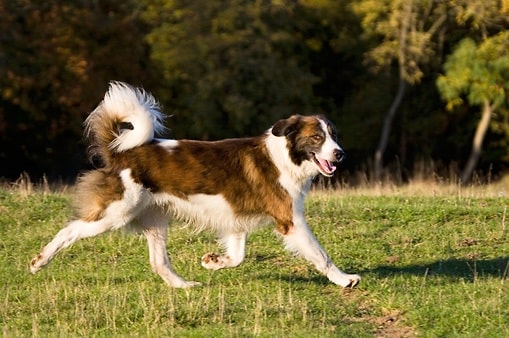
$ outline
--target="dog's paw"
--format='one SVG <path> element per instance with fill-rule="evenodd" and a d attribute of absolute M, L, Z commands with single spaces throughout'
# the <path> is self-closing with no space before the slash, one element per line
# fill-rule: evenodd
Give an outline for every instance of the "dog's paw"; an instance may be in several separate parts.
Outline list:
<path fill-rule="evenodd" d="M 41 270 L 44 265 L 41 261 L 42 261 L 42 254 L 39 254 L 33 258 L 30 263 L 30 271 L 33 275 L 34 274 Z"/>
<path fill-rule="evenodd" d="M 202 283 L 194 281 L 188 281 L 182 280 L 181 282 L 177 283 L 173 283 L 171 286 L 175 288 L 188 288 L 197 287 L 202 285 Z"/>
<path fill-rule="evenodd" d="M 343 287 L 348 288 L 353 288 L 357 286 L 360 282 L 361 281 L 361 277 L 358 275 L 349 275 L 349 283 Z"/>
<path fill-rule="evenodd" d="M 328 272 L 327 276 L 331 282 L 342 287 L 347 288 L 352 288 L 356 286 L 360 283 L 361 279 L 360 275 L 354 274 L 347 274 L 343 272 L 336 268 Z"/>
<path fill-rule="evenodd" d="M 221 269 L 225 267 L 225 262 L 227 259 L 227 257 L 219 255 L 215 253 L 206 253 L 201 259 L 201 265 L 205 268 L 211 270 L 216 270 Z"/>

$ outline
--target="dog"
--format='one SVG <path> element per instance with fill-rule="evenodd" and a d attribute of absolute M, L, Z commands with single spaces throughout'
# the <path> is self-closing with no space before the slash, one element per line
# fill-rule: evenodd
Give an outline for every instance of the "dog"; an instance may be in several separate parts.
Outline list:
<path fill-rule="evenodd" d="M 304 218 L 304 200 L 314 177 L 321 174 L 330 178 L 345 155 L 336 140 L 336 129 L 328 119 L 321 115 L 308 116 L 296 115 L 278 121 L 262 135 L 254 137 L 208 141 L 161 139 L 154 137 L 164 132 L 164 116 L 156 99 L 148 92 L 121 82 L 111 82 L 103 100 L 85 121 L 85 136 L 89 143 L 88 156 L 101 160 L 102 166 L 79 176 L 76 187 L 76 218 L 60 231 L 29 264 L 31 272 L 36 273 L 51 261 L 58 252 L 80 239 L 94 236 L 129 225 L 142 232 L 148 241 L 149 258 L 152 269 L 171 287 L 182 288 L 192 287 L 201 283 L 183 280 L 173 269 L 165 247 L 170 217 L 181 219 L 193 224 L 200 230 L 208 229 L 216 232 L 225 252 L 221 254 L 207 253 L 201 259 L 201 266 L 213 270 L 235 267 L 244 261 L 247 234 L 259 226 L 274 223 L 276 232 L 280 234 L 287 249 L 301 256 L 311 263 L 333 283 L 343 287 L 355 287 L 361 279 L 358 275 L 345 273 L 335 266 L 328 255 L 315 238 Z"/>

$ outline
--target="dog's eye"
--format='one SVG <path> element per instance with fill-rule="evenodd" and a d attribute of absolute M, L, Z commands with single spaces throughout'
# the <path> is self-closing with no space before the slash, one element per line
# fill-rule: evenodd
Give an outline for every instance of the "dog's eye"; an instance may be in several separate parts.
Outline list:
<path fill-rule="evenodd" d="M 317 142 L 317 143 L 322 141 L 323 139 L 324 138 L 320 135 L 317 134 L 310 137 L 314 140 L 313 141 Z"/>

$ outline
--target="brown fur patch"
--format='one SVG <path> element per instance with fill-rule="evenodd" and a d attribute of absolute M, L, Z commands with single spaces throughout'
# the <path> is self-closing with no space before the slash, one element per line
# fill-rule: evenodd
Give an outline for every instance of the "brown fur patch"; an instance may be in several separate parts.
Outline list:
<path fill-rule="evenodd" d="M 161 145 L 154 143 L 135 148 L 123 153 L 115 154 L 115 167 L 112 171 L 117 173 L 126 168 L 131 168 L 134 181 L 142 184 L 154 193 L 163 192 L 182 198 L 195 194 L 221 195 L 226 199 L 237 214 L 244 215 L 267 214 L 276 220 L 278 231 L 285 234 L 292 225 L 292 199 L 288 193 L 278 182 L 280 173 L 271 160 L 265 144 L 265 136 L 252 138 L 234 139 L 212 142 L 184 140 L 178 141 L 178 145 L 170 149 L 166 149 Z"/>
<path fill-rule="evenodd" d="M 111 202 L 122 199 L 124 189 L 120 178 L 117 172 L 112 171 L 107 169 L 100 169 L 88 172 L 81 176 L 78 180 L 76 197 L 76 210 L 78 218 L 88 222 L 96 221 L 103 216 L 104 211 Z"/>

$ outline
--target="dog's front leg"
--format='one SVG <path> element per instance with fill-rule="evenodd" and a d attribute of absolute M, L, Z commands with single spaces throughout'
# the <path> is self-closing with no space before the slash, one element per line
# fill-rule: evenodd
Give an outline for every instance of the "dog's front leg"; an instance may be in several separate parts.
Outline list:
<path fill-rule="evenodd" d="M 359 275 L 345 273 L 335 266 L 326 252 L 321 246 L 305 221 L 303 215 L 299 214 L 299 215 L 294 216 L 293 225 L 284 227 L 287 231 L 283 235 L 285 244 L 287 249 L 298 254 L 310 262 L 332 282 L 343 287 L 354 287 L 360 282 L 361 278 Z"/>

